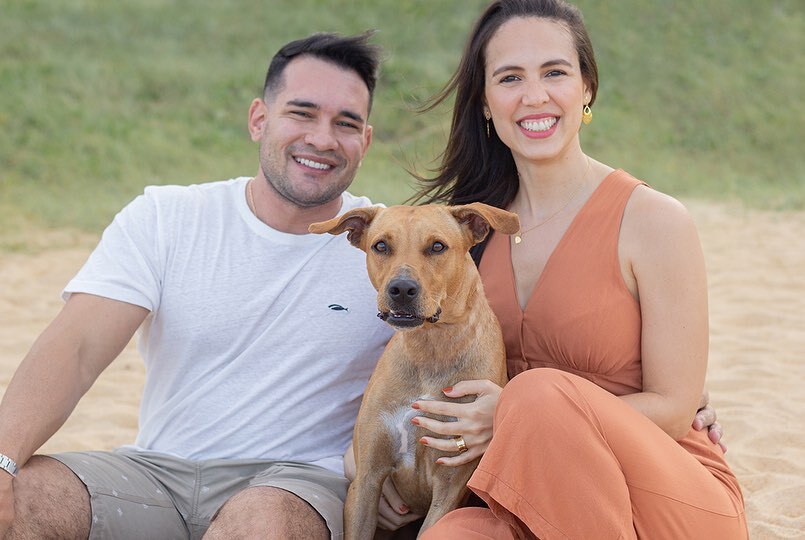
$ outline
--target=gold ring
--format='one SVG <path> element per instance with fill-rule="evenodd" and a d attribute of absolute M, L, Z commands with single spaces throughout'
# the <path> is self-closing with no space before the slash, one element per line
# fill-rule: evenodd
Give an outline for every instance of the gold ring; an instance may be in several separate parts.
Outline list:
<path fill-rule="evenodd" d="M 461 454 L 468 451 L 468 448 L 462 436 L 458 436 L 453 439 L 458 449 L 459 454 Z"/>

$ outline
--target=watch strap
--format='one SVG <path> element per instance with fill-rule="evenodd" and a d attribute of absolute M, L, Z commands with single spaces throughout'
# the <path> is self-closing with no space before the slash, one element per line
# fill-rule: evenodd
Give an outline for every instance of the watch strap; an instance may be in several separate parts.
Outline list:
<path fill-rule="evenodd" d="M 0 454 L 0 468 L 8 473 L 13 477 L 17 477 L 18 469 L 16 462 L 14 460 L 3 454 Z"/>

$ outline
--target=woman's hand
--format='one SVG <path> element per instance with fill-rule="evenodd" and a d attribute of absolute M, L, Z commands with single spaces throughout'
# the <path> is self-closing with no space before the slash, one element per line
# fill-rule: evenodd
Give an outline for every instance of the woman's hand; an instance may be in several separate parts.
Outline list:
<path fill-rule="evenodd" d="M 447 452 L 458 452 L 458 447 L 455 437 L 462 437 L 468 451 L 453 456 L 438 458 L 437 463 L 450 466 L 456 466 L 468 463 L 481 456 L 487 449 L 492 437 L 494 412 L 502 388 L 488 380 L 470 380 L 460 382 L 442 391 L 446 396 L 456 398 L 469 395 L 477 395 L 475 401 L 467 403 L 458 403 L 434 400 L 421 400 L 413 403 L 412 407 L 424 413 L 454 417 L 458 420 L 451 422 L 444 422 L 421 416 L 414 417 L 411 422 L 443 437 L 423 436 L 418 443 Z"/>
<path fill-rule="evenodd" d="M 704 388 L 700 401 L 699 408 L 693 422 L 693 428 L 699 431 L 706 428 L 708 431 L 708 437 L 714 444 L 718 444 L 725 454 L 727 450 L 726 445 L 722 442 L 723 432 L 722 426 L 717 421 L 717 417 L 715 409 L 709 405 L 709 392 Z"/>
<path fill-rule="evenodd" d="M 383 529 L 394 531 L 405 525 L 422 517 L 409 511 L 408 507 L 399 495 L 389 477 L 387 477 L 383 485 L 380 499 L 378 505 L 378 526 Z M 351 442 L 344 456 L 344 475 L 351 483 L 354 479 L 356 474 L 356 467 L 352 443 Z"/>
<path fill-rule="evenodd" d="M 378 526 L 382 529 L 394 531 L 409 523 L 413 522 L 423 516 L 416 514 L 410 512 L 408 507 L 399 495 L 391 479 L 387 477 L 384 482 L 378 508 Z"/>

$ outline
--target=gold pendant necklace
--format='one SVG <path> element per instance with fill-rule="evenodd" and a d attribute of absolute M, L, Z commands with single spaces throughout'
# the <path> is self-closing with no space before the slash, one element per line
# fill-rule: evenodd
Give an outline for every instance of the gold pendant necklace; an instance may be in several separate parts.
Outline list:
<path fill-rule="evenodd" d="M 579 193 L 585 184 L 590 168 L 590 161 L 588 156 L 587 161 L 587 167 L 583 178 L 578 187 L 569 198 L 565 204 L 547 218 L 540 222 L 524 230 L 521 230 L 514 234 L 514 243 L 519 245 L 522 241 L 522 238 L 525 234 L 546 224 L 566 209 Z"/>

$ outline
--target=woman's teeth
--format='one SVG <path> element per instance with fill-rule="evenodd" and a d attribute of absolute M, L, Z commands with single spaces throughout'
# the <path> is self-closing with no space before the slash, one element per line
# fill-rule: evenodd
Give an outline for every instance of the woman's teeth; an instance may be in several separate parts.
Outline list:
<path fill-rule="evenodd" d="M 558 118 L 552 117 L 539 120 L 527 120 L 520 123 L 521 127 L 528 131 L 547 131 L 556 124 Z"/>

